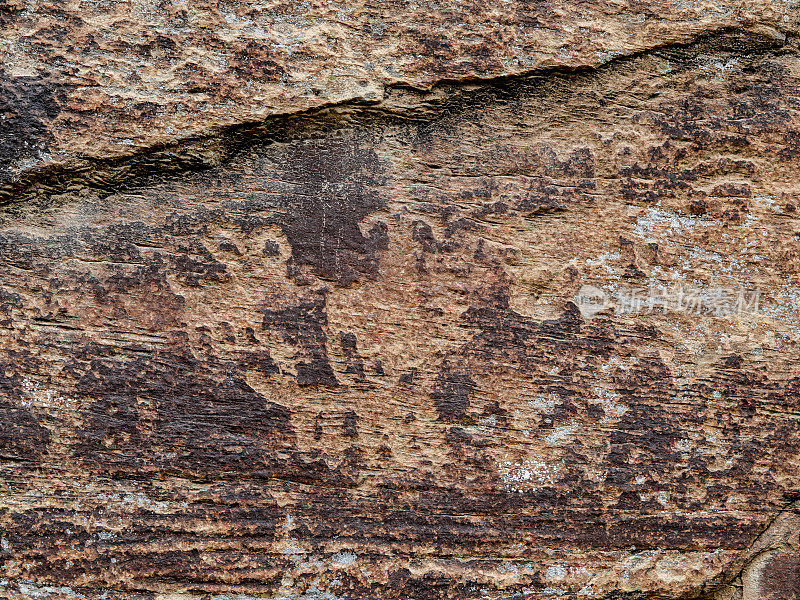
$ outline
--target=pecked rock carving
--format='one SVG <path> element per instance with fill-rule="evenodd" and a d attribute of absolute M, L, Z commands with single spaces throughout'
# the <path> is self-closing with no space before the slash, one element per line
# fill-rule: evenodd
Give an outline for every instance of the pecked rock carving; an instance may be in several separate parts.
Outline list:
<path fill-rule="evenodd" d="M 800 409 L 798 247 L 798 52 L 796 9 L 790 2 L 452 5 L 282 6 L 268 4 L 12 2 L 0 10 L 4 67 L 0 82 L 5 149 L 0 156 L 0 597 L 15 600 L 361 599 L 674 598 L 791 600 L 800 597 Z"/>

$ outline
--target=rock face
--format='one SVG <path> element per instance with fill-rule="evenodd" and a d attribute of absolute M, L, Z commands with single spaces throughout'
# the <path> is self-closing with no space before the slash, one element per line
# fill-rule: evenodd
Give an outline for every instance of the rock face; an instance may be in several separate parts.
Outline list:
<path fill-rule="evenodd" d="M 0 104 L 0 365 L 0 598 L 102 600 L 701 598 L 717 600 L 800 600 L 800 226 L 800 10 L 791 2 L 432 2 L 428 3 L 80 2 L 8 2 L 0 11 Z"/>

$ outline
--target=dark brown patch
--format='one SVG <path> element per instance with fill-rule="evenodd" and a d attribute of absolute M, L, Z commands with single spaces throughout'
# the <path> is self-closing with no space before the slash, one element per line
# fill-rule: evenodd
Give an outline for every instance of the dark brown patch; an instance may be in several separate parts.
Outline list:
<path fill-rule="evenodd" d="M 273 452 L 290 445 L 293 436 L 288 409 L 268 400 L 249 387 L 240 377 L 211 364 L 198 361 L 187 352 L 158 353 L 149 358 L 126 360 L 110 356 L 101 350 L 80 375 L 73 395 L 94 400 L 90 409 L 83 417 L 83 427 L 77 432 L 80 441 L 74 449 L 75 455 L 92 469 L 110 473 L 133 473 L 164 472 L 205 477 L 224 477 L 228 474 L 253 472 L 266 469 Z M 72 369 L 77 375 L 84 368 L 77 364 Z M 94 356 L 98 353 L 96 349 L 88 351 Z"/>
<path fill-rule="evenodd" d="M 439 375 L 436 385 L 431 393 L 441 420 L 449 422 L 464 422 L 467 418 L 467 410 L 470 404 L 470 393 L 475 387 L 475 382 L 466 374 L 458 372 L 444 372 Z"/>
<path fill-rule="evenodd" d="M 298 348 L 296 367 L 297 371 L 297 380 L 300 385 L 337 385 L 338 381 L 329 362 L 326 344 L 328 339 L 324 329 L 327 325 L 326 302 L 326 290 L 320 290 L 313 295 L 299 301 L 299 303 L 288 307 L 274 310 L 270 308 L 264 309 L 263 327 L 280 334 L 284 340 Z"/>
<path fill-rule="evenodd" d="M 309 265 L 317 276 L 345 285 L 358 281 L 362 276 L 375 277 L 378 271 L 379 251 L 388 247 L 387 226 L 382 223 L 375 224 L 366 235 L 361 232 L 360 223 L 365 217 L 385 206 L 385 200 L 376 189 L 385 182 L 384 170 L 374 150 L 365 146 L 357 134 L 333 138 L 305 140 L 290 144 L 282 161 L 285 180 L 292 185 L 292 190 L 283 201 L 285 211 L 279 218 L 279 222 L 292 248 L 291 266 Z"/>
<path fill-rule="evenodd" d="M 349 411 L 345 413 L 343 423 L 342 430 L 344 435 L 348 437 L 358 437 L 358 426 L 357 428 L 358 419 L 357 414 L 353 411 Z"/>
<path fill-rule="evenodd" d="M 355 374 L 360 379 L 364 379 L 365 372 L 363 358 L 359 355 L 357 347 L 357 337 L 351 332 L 340 332 L 340 343 L 345 357 L 346 363 L 345 373 Z"/>
<path fill-rule="evenodd" d="M 11 77 L 0 67 L 0 126 L 0 185 L 6 184 L 12 176 L 12 166 L 19 161 L 32 158 L 37 158 L 47 151 L 52 135 L 48 128 L 49 124 L 61 111 L 59 97 L 61 92 L 52 84 L 39 77 Z"/>
<path fill-rule="evenodd" d="M 759 586 L 762 600 L 800 600 L 800 554 L 787 552 L 780 552 L 771 556 L 763 567 L 759 574 Z"/>
<path fill-rule="evenodd" d="M 0 376 L 0 392 L 3 398 L 0 402 L 0 459 L 25 462 L 34 461 L 42 457 L 47 451 L 47 446 L 50 440 L 50 431 L 41 425 L 38 419 L 34 417 L 30 410 L 21 405 L 20 387 L 22 383 L 19 377 L 9 378 L 5 376 Z"/>

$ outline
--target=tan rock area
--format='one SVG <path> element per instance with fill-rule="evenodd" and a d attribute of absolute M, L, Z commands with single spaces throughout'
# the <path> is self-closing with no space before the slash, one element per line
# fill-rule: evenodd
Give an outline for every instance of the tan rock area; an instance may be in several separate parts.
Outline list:
<path fill-rule="evenodd" d="M 471 2 L 388 3 L 13 2 L 1 8 L 0 243 L 0 598 L 60 600 L 652 599 L 799 600 L 800 586 L 800 53 L 795 2 Z"/>
<path fill-rule="evenodd" d="M 377 103 L 396 85 L 425 89 L 444 81 L 480 80 L 558 69 L 597 67 L 613 59 L 723 31 L 748 27 L 770 27 L 783 32 L 796 30 L 795 0 L 617 0 L 605 1 L 493 0 L 383 0 L 376 2 L 329 0 L 276 1 L 164 0 L 6 0 L 0 7 L 0 88 L 3 98 L 3 148 L 0 152 L 0 181 L 23 180 L 47 170 L 86 171 L 92 159 L 110 159 L 216 133 L 227 127 L 342 102 Z"/>

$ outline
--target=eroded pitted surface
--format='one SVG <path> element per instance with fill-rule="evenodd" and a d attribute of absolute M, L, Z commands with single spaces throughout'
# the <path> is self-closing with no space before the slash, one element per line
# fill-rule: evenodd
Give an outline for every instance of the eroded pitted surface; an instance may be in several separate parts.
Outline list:
<path fill-rule="evenodd" d="M 594 67 L 623 56 L 731 28 L 768 26 L 784 32 L 795 30 L 794 0 L 656 0 L 608 2 L 541 0 L 483 2 L 472 0 L 351 2 L 308 0 L 302 2 L 134 0 L 88 2 L 80 0 L 7 0 L 0 9 L 0 57 L 5 70 L 0 79 L 24 89 L 30 80 L 44 81 L 50 95 L 58 95 L 57 110 L 48 109 L 49 99 L 30 112 L 48 114 L 22 131 L 5 121 L 0 128 L 3 147 L 26 142 L 23 153 L 0 154 L 0 184 L 55 168 L 86 170 L 85 158 L 103 159 L 131 153 L 268 117 L 346 101 L 377 102 L 388 88 L 402 83 L 423 89 L 442 81 L 494 78 L 554 68 Z"/>
<path fill-rule="evenodd" d="M 800 379 L 795 356 L 800 330 L 798 260 L 797 51 L 793 37 L 753 32 L 646 54 L 591 72 L 527 78 L 429 96 L 398 91 L 374 110 L 341 107 L 286 123 L 266 139 L 253 138 L 217 169 L 151 177 L 123 190 L 76 187 L 47 200 L 7 206 L 0 231 L 3 391 L 0 515 L 3 593 L 12 598 L 405 598 L 679 598 L 728 582 L 752 542 L 800 489 Z M 790 587 L 796 547 L 787 541 L 760 571 Z M 623 303 L 632 293 L 684 290 L 695 303 L 650 307 Z M 580 299 L 587 288 L 605 299 L 587 309 Z M 740 305 L 723 294 L 741 290 Z"/>

